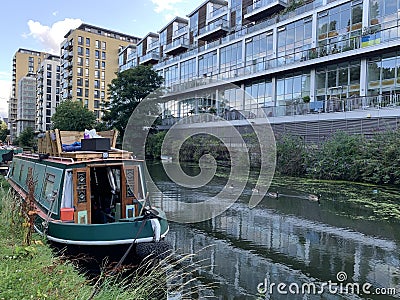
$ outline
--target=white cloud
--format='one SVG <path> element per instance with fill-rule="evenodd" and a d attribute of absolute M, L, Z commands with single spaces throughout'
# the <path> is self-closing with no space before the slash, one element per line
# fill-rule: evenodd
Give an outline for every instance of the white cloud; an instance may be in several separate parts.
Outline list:
<path fill-rule="evenodd" d="M 30 36 L 39 41 L 44 47 L 44 51 L 55 54 L 59 54 L 60 49 L 60 45 L 64 39 L 65 34 L 71 29 L 74 29 L 79 26 L 83 21 L 79 19 L 73 19 L 67 18 L 63 20 L 53 23 L 50 27 L 46 25 L 42 25 L 40 22 L 31 20 L 28 21 L 29 30 L 30 30 L 29 34 L 25 34 L 22 36 L 26 37 Z"/>
<path fill-rule="evenodd" d="M 6 117 L 8 114 L 8 104 L 7 102 L 9 99 L 10 94 L 11 90 L 11 80 L 5 80 L 1 79 L 0 82 L 0 116 L 2 117 Z M 2 74 L 6 72 L 0 72 Z"/>
<path fill-rule="evenodd" d="M 60 11 L 55 11 L 51 14 L 54 16 L 57 16 L 59 12 Z"/>
<path fill-rule="evenodd" d="M 175 9 L 174 5 L 184 2 L 184 0 L 151 0 L 152 3 L 156 5 L 155 9 L 155 12 L 160 13 L 164 13 L 167 11 L 175 10 Z"/>

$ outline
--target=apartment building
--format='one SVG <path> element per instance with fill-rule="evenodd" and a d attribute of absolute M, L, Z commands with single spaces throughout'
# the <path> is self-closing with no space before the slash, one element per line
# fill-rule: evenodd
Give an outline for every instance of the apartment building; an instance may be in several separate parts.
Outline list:
<path fill-rule="evenodd" d="M 12 88 L 11 95 L 9 101 L 9 124 L 11 139 L 15 138 L 17 134 L 17 118 L 18 110 L 19 88 L 19 84 L 20 80 L 24 77 L 29 76 L 36 74 L 39 65 L 46 55 L 46 53 L 25 49 L 19 48 L 13 57 L 12 80 Z"/>
<path fill-rule="evenodd" d="M 16 136 L 19 136 L 23 131 L 29 127 L 33 129 L 35 128 L 35 121 L 36 99 L 36 78 L 34 74 L 30 74 L 21 78 L 18 83 L 17 117 L 16 118 Z"/>
<path fill-rule="evenodd" d="M 118 54 L 121 49 L 129 45 L 135 46 L 139 40 L 137 37 L 86 24 L 82 24 L 77 28 L 70 31 L 65 35 L 65 40 L 61 46 L 61 101 L 69 99 L 82 102 L 84 106 L 95 113 L 98 119 L 101 119 L 102 102 L 107 100 L 107 86 L 116 76 L 115 74 L 118 70 Z"/>
<path fill-rule="evenodd" d="M 150 63 L 165 79 L 167 107 L 169 114 L 164 120 L 165 125 L 171 124 L 183 117 L 206 112 L 222 116 L 226 119 L 234 119 L 244 115 L 248 117 L 257 117 L 262 113 L 276 120 L 283 117 L 316 113 L 322 116 L 335 112 L 347 112 L 371 108 L 394 107 L 400 105 L 400 1 L 370 0 L 316 0 L 312 1 L 282 0 L 229 0 L 207 0 L 184 18 L 176 18 L 159 31 L 158 35 L 151 33 L 138 43 L 142 48 L 125 47 L 120 53 L 119 62 L 121 71 L 136 65 Z M 226 86 L 225 83 L 233 83 L 239 87 Z M 393 110 L 394 114 L 400 115 L 397 110 Z"/>
<path fill-rule="evenodd" d="M 60 57 L 55 55 L 48 54 L 41 62 L 36 75 L 37 81 L 37 87 L 36 106 L 35 129 L 38 131 L 45 131 L 51 129 L 51 117 L 55 112 L 55 110 L 60 101 L 60 91 L 61 87 L 60 70 Z"/>

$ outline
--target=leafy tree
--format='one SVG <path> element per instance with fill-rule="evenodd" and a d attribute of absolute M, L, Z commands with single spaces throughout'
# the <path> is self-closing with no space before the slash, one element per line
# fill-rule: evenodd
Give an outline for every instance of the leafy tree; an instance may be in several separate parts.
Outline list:
<path fill-rule="evenodd" d="M 57 128 L 61 130 L 78 131 L 82 131 L 85 129 L 89 129 L 94 127 L 96 123 L 96 117 L 94 113 L 83 107 L 81 103 L 77 101 L 72 101 L 68 100 L 63 102 L 56 108 L 56 112 L 52 117 L 53 128 Z"/>
<path fill-rule="evenodd" d="M 22 147 L 30 147 L 32 148 L 36 146 L 35 136 L 34 129 L 30 127 L 27 127 L 26 129 L 21 132 L 17 140 L 19 146 Z"/>
<path fill-rule="evenodd" d="M 0 140 L 4 142 L 9 134 L 9 129 L 8 131 L 7 124 L 3 121 L 1 121 L 0 126 Z"/>
<path fill-rule="evenodd" d="M 134 68 L 129 69 L 117 74 L 117 78 L 113 79 L 111 83 L 108 87 L 109 98 L 110 102 L 104 104 L 107 111 L 103 117 L 103 121 L 107 122 L 109 127 L 118 129 L 122 138 L 130 117 L 137 105 L 148 95 L 160 87 L 164 79 L 154 71 L 151 66 L 146 66 L 140 65 Z"/>

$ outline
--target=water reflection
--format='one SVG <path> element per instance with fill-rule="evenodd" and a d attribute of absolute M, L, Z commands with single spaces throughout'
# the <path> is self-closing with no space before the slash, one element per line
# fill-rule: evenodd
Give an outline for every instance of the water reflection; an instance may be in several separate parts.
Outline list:
<path fill-rule="evenodd" d="M 204 266 L 203 277 L 219 282 L 219 287 L 209 292 L 217 299 L 257 299 L 257 286 L 267 279 L 274 283 L 301 283 L 337 281 L 336 273 L 345 271 L 349 279 L 345 282 L 371 283 L 374 288 L 397 288 L 397 296 L 386 296 L 370 295 L 369 299 L 391 299 L 400 298 L 400 271 L 399 240 L 395 238 L 400 229 L 398 225 L 385 222 L 355 220 L 349 216 L 339 216 L 335 214 L 337 207 L 330 199 L 325 199 L 321 205 L 307 201 L 307 197 L 287 188 L 279 199 L 266 198 L 260 205 L 253 209 L 248 208 L 248 197 L 251 192 L 250 187 L 236 204 L 224 213 L 208 221 L 192 225 L 172 224 L 169 239 L 175 248 L 185 253 L 198 253 L 197 258 Z M 224 179 L 216 179 L 205 187 L 194 190 L 180 189 L 161 175 L 156 180 L 159 187 L 168 197 L 190 201 L 193 197 L 197 201 L 211 197 L 224 185 Z M 309 296 L 272 294 L 271 299 L 356 299 L 360 297 L 332 295 L 326 292 L 322 295 Z M 170 207 L 167 198 L 158 197 L 153 199 L 167 211 L 173 210 L 174 206 Z M 153 170 L 159 175 L 161 170 L 159 165 L 155 165 Z M 368 298 L 365 294 L 362 298 Z"/>

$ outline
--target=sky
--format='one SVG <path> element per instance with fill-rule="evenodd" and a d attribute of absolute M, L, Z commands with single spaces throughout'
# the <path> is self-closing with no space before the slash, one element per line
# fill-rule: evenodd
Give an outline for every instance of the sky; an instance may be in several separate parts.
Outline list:
<path fill-rule="evenodd" d="M 15 52 L 20 48 L 53 53 L 59 55 L 59 46 L 64 39 L 64 35 L 71 29 L 78 27 L 82 22 L 139 37 L 143 37 L 150 31 L 157 32 L 176 16 L 184 17 L 200 5 L 205 0 L 120 0 L 116 1 L 92 0 L 38 0 L 34 1 L 28 0 L 20 0 L 18 1 L 1 1 L 0 8 L 0 111 L 0 117 L 7 117 L 8 109 L 7 102 L 11 91 L 12 61 Z"/>

